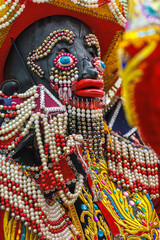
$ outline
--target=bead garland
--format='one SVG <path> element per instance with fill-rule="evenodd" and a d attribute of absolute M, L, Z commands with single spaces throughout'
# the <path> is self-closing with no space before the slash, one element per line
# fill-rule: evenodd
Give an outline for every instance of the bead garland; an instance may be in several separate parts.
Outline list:
<path fill-rule="evenodd" d="M 111 12 L 112 13 L 114 17 L 121 26 L 125 27 L 127 21 L 126 18 L 124 18 L 127 16 L 128 5 L 126 0 L 120 1 L 123 8 L 123 10 L 125 17 L 124 17 L 120 10 L 119 9 L 115 1 L 116 0 L 106 0 L 102 1 L 96 0 L 70 0 L 75 4 L 77 4 L 81 6 L 81 7 L 96 8 L 100 7 L 107 3 Z"/>
<path fill-rule="evenodd" d="M 81 100 L 78 98 L 74 98 L 73 100 L 67 107 L 68 114 L 69 132 L 71 134 L 77 133 L 82 134 L 83 138 L 83 153 L 87 160 L 88 159 L 87 148 L 89 151 L 90 157 L 92 161 L 96 161 L 99 162 L 103 157 L 102 145 L 104 141 L 104 133 L 103 118 L 102 107 L 100 101 L 97 99 L 93 99 L 89 100 L 87 99 Z"/>
<path fill-rule="evenodd" d="M 89 35 L 85 36 L 85 41 L 87 45 L 88 47 L 89 45 L 89 47 L 93 45 L 96 46 L 97 50 L 97 55 L 99 59 L 101 55 L 101 54 L 99 42 L 97 38 L 94 34 L 87 34 Z"/>
<path fill-rule="evenodd" d="M 119 78 L 118 79 L 108 92 L 106 93 L 105 98 L 106 102 L 105 100 L 105 107 L 104 105 L 105 111 L 106 115 L 107 113 L 107 112 L 111 110 L 112 108 L 116 103 L 119 98 L 118 94 L 118 90 L 120 90 L 122 80 L 123 79 Z"/>
<path fill-rule="evenodd" d="M 59 98 L 60 100 L 66 104 L 71 100 L 72 100 L 72 84 L 74 84 L 77 80 L 79 75 L 78 74 L 78 68 L 76 67 L 77 63 L 77 61 L 75 57 L 69 53 L 62 53 L 57 56 L 54 62 L 55 67 L 53 67 L 51 68 L 50 77 L 50 84 L 51 88 L 58 92 Z M 64 62 L 63 64 L 59 61 L 61 61 L 61 58 Z"/>
<path fill-rule="evenodd" d="M 107 1 L 106 0 L 102 1 L 98 0 L 70 0 L 75 4 L 80 5 L 82 7 L 93 8 L 97 8 L 105 4 L 106 4 Z"/>
<path fill-rule="evenodd" d="M 28 60 L 27 63 L 33 72 L 35 72 L 39 77 L 43 78 L 44 72 L 41 68 L 41 67 L 34 63 L 35 61 L 43 58 L 48 56 L 51 52 L 56 43 L 62 40 L 64 40 L 68 42 L 70 44 L 72 44 L 74 40 L 74 36 L 72 31 L 61 29 L 59 29 L 49 34 L 49 36 L 45 39 L 40 47 L 30 53 L 27 59 Z"/>
<path fill-rule="evenodd" d="M 84 176 L 80 175 L 75 187 L 75 193 L 71 194 L 66 187 L 60 167 L 58 162 L 65 158 L 69 155 L 73 153 L 75 149 L 75 141 L 82 141 L 82 137 L 77 135 L 73 136 L 64 137 L 67 127 L 67 113 L 65 112 L 57 114 L 57 116 L 52 115 L 47 112 L 48 115 L 46 117 L 44 106 L 41 104 L 43 112 L 39 111 L 33 113 L 32 109 L 35 109 L 36 105 L 35 99 L 39 97 L 38 90 L 40 87 L 40 98 L 43 98 L 43 94 L 41 94 L 42 89 L 45 89 L 43 85 L 38 87 L 34 86 L 25 93 L 12 96 L 13 100 L 17 98 L 24 98 L 23 102 L 14 106 L 15 109 L 18 109 L 16 117 L 10 121 L 4 122 L 1 127 L 0 132 L 0 140 L 4 142 L 1 145 L 2 151 L 7 155 L 11 153 L 11 150 L 15 148 L 29 132 L 31 125 L 35 130 L 35 134 L 39 151 L 42 166 L 39 166 L 39 170 L 43 169 L 44 173 L 47 172 L 53 180 L 54 184 L 51 185 L 49 189 L 47 185 L 44 184 L 43 189 L 40 190 L 52 190 L 55 184 L 59 186 L 58 189 L 60 196 L 65 204 L 69 205 L 74 203 L 81 191 L 83 184 L 83 177 Z M 48 164 L 49 154 L 53 167 L 52 171 L 48 168 Z M 1 113 L 1 117 L 8 118 L 14 118 L 7 113 L 8 114 Z M 0 108 L 6 111 L 9 111 L 8 107 L 1 105 Z M 41 134 L 41 128 L 43 129 L 44 135 L 44 146 Z M 6 142 L 11 138 L 12 139 L 11 143 Z M 35 169 L 32 166 L 32 170 L 37 170 L 37 165 Z M 1 93 L 1 96 L 5 97 L 3 93 Z M 53 111 L 51 107 L 51 113 Z M 11 105 L 10 109 L 13 108 Z"/>
<path fill-rule="evenodd" d="M 4 2 L 5 3 L 0 6 L 0 11 L 4 10 L 11 2 L 12 4 L 12 0 L 8 0 Z M 16 1 L 15 0 L 15 2 L 16 2 Z"/>
<path fill-rule="evenodd" d="M 107 160 L 110 178 L 117 182 L 117 184 L 121 184 L 125 188 L 129 188 L 133 194 L 138 191 L 142 191 L 145 193 L 149 193 L 152 198 L 156 198 L 159 197 L 159 192 L 158 185 L 159 187 L 158 176 L 158 168 L 159 160 L 155 153 L 147 147 L 139 145 L 138 146 L 126 139 L 121 137 L 117 133 L 111 132 L 112 146 L 111 145 L 109 136 L 107 134 L 106 140 L 107 156 Z"/>
<path fill-rule="evenodd" d="M 14 11 L 19 1 L 20 0 L 15 0 L 15 3 L 14 1 L 11 7 L 7 13 L 2 17 L 0 19 L 0 23 L 4 22 L 9 16 L 12 12 L 13 11 Z M 5 5 L 4 3 L 0 9 L 2 10 L 6 8 L 9 3 L 11 3 L 11 1 L 8 1 L 8 3 L 7 1 Z"/>
<path fill-rule="evenodd" d="M 120 3 L 122 5 L 123 11 L 125 18 L 129 17 L 128 16 L 128 1 L 126 0 L 121 0 Z"/>
<path fill-rule="evenodd" d="M 19 1 L 20 0 L 16 0 L 12 3 L 14 4 L 11 4 L 12 1 L 11 0 L 7 0 L 4 4 L 0 6 L 0 11 L 5 10 L 7 7 L 7 11 L 0 19 L 0 23 L 2 22 L 4 23 L 0 24 L 0 29 L 2 29 L 8 26 L 13 23 L 16 19 L 17 18 L 19 17 L 24 10 L 26 6 L 27 2 L 27 0 L 22 1 L 20 6 L 18 5 Z M 46 3 L 52 1 L 50 0 L 33 0 L 34 3 Z M 10 18 L 9 19 L 9 20 L 6 19 Z M 9 11 L 8 9 L 9 6 Z"/>
<path fill-rule="evenodd" d="M 0 187 L 1 207 L 2 210 L 10 211 L 11 217 L 15 217 L 18 221 L 19 220 L 23 221 L 25 226 L 27 226 L 29 230 L 33 230 L 34 233 L 37 233 L 41 240 L 50 240 L 54 239 L 56 240 L 60 240 L 64 239 L 73 240 L 72 233 L 75 235 L 77 240 L 81 240 L 81 237 L 68 216 L 66 211 L 62 207 L 60 203 L 53 198 L 52 201 L 52 206 L 49 206 L 46 201 L 46 200 L 41 192 L 37 187 L 36 183 L 26 174 L 21 171 L 20 165 L 15 165 L 12 160 L 7 159 L 4 155 L 0 155 L 0 181 L 1 189 Z"/>
<path fill-rule="evenodd" d="M 126 19 L 122 14 L 117 5 L 115 1 L 116 0 L 109 0 L 108 3 L 109 8 L 112 13 L 114 17 L 121 26 L 125 27 L 126 25 L 127 20 Z"/>
<path fill-rule="evenodd" d="M 29 0 L 24 0 L 18 8 L 18 6 L 19 0 L 15 0 L 12 5 L 11 2 L 11 0 L 7 0 L 4 4 L 0 6 L 0 11 L 5 10 L 7 7 L 7 11 L 0 19 L 0 28 L 1 29 L 5 28 L 14 22 L 21 14 L 23 12 L 28 1 Z M 108 4 L 109 8 L 112 13 L 114 17 L 120 25 L 124 27 L 126 23 L 126 19 L 124 18 L 114 0 L 71 0 L 74 4 L 80 5 L 81 7 L 90 8 L 97 8 L 102 6 L 106 4 Z M 51 1 L 52 0 L 32 0 L 34 4 L 35 3 L 47 3 Z M 127 3 L 123 1 L 121 4 L 122 4 L 124 11 L 125 17 L 126 15 L 127 7 Z M 9 11 L 8 9 L 9 7 Z"/>
<path fill-rule="evenodd" d="M 17 7 L 19 2 L 19 0 L 15 0 L 15 2 L 13 2 L 13 3 L 10 7 L 8 11 L 0 18 L 0 29 L 2 29 L 8 26 L 24 11 L 26 5 L 26 1 L 25 0 L 23 4 L 21 4 L 19 8 Z M 10 1 L 8 1 L 0 7 L 0 11 L 5 9 L 10 3 Z M 11 14 L 12 16 L 7 22 L 7 18 L 8 19 Z M 12 12 L 14 11 L 15 13 L 13 14 Z"/>

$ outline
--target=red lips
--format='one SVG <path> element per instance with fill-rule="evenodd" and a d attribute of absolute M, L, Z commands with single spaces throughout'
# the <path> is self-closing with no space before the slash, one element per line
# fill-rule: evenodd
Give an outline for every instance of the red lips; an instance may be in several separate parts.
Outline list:
<path fill-rule="evenodd" d="M 104 85 L 103 81 L 98 79 L 84 79 L 80 80 L 80 81 L 76 83 L 75 90 L 75 94 L 82 97 L 97 97 L 102 98 L 104 95 L 103 87 Z"/>

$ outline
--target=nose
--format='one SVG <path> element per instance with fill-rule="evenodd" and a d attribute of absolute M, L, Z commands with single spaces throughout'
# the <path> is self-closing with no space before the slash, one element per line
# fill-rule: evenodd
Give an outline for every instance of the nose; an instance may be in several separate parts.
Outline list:
<path fill-rule="evenodd" d="M 79 79 L 87 79 L 85 78 L 97 79 L 98 77 L 98 72 L 97 70 L 93 65 L 90 59 L 86 57 L 85 56 L 82 60 L 82 66 L 81 64 L 82 70 L 79 74 Z"/>

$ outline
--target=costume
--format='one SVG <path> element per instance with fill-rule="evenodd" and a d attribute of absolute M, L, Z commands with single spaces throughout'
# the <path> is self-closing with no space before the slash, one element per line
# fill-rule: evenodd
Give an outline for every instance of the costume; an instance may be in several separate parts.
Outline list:
<path fill-rule="evenodd" d="M 14 12 L 18 3 L 16 1 L 10 11 L 13 17 L 6 23 L 7 13 L 1 18 L 1 22 L 5 22 L 0 25 L 5 41 L 1 40 L 1 47 L 0 51 L 3 61 L 1 73 L 7 81 L 2 84 L 0 111 L 1 122 L 0 135 L 1 158 L 0 177 L 1 219 L 1 239 L 22 239 L 26 240 L 39 239 L 56 240 L 67 239 L 114 240 L 139 239 L 146 240 L 159 239 L 159 220 L 149 196 L 158 198 L 158 167 L 159 161 L 155 153 L 146 146 L 142 146 L 142 142 L 137 144 L 133 141 L 139 139 L 136 130 L 125 124 L 124 131 L 118 132 L 117 121 L 122 127 L 125 120 L 120 98 L 116 95 L 107 106 L 105 119 L 108 125 L 104 124 L 103 111 L 103 75 L 116 79 L 115 68 L 115 61 L 111 68 L 104 65 L 114 60 L 113 55 L 118 43 L 122 28 L 113 23 L 108 39 L 113 38 L 110 48 L 103 38 L 109 30 L 100 32 L 99 28 L 106 26 L 117 20 L 123 26 L 126 21 L 115 2 L 108 3 L 100 1 L 83 2 L 76 1 L 72 2 L 68 1 L 54 1 L 36 3 L 29 2 L 22 4 L 17 13 Z M 30 8 L 36 11 L 35 15 L 27 18 Z M 84 23 L 88 23 L 96 31 L 95 35 Z M 2 10 L 12 3 L 8 1 L 1 6 Z M 152 172 L 146 164 L 150 164 L 150 158 L 153 162 Z M 100 43 L 103 43 L 102 52 L 104 62 L 100 59 L 101 53 Z M 93 17 L 97 18 L 98 24 L 94 24 Z M 8 54 L 11 41 L 13 46 Z M 126 6 L 123 2 L 124 11 L 126 14 Z M 24 22 L 22 26 L 18 21 Z M 109 49 L 105 56 L 106 48 Z M 20 34 L 27 26 L 28 28 Z M 112 90 L 107 94 L 111 95 Z M 14 27 L 17 22 L 18 27 Z M 116 92 L 116 87 L 112 88 Z M 137 137 L 133 139 L 135 133 Z"/>

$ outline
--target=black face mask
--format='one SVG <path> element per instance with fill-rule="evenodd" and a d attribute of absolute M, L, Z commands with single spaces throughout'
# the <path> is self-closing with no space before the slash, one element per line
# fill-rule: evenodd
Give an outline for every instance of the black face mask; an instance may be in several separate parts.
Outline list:
<path fill-rule="evenodd" d="M 66 16 L 53 16 L 41 20 L 33 24 L 29 27 L 19 36 L 15 42 L 16 46 L 12 46 L 12 47 L 6 62 L 4 74 L 4 80 L 11 80 L 3 83 L 2 90 L 6 95 L 10 95 L 17 91 L 24 92 L 28 89 L 33 85 L 43 84 L 46 87 L 58 98 L 58 94 L 50 86 L 50 71 L 54 64 L 54 60 L 58 54 L 58 53 L 65 52 L 72 54 L 77 60 L 77 66 L 79 74 L 77 79 L 78 81 L 85 78 L 96 79 L 98 78 L 98 72 L 93 64 L 93 60 L 97 55 L 97 50 L 95 46 L 87 46 L 85 42 L 85 36 L 92 32 L 89 27 L 80 21 L 74 18 Z M 46 57 L 35 62 L 44 70 L 44 74 L 41 79 L 37 74 L 33 72 L 27 64 L 27 60 L 28 54 L 39 47 L 51 32 L 58 29 L 67 29 L 73 32 L 74 36 L 74 41 L 72 45 L 67 42 L 62 40 L 57 43 L 53 48 L 50 54 Z M 16 81 L 12 80 L 15 79 Z"/>
<path fill-rule="evenodd" d="M 96 40 L 90 47 L 86 42 L 86 36 L 92 33 L 91 32 L 90 28 L 80 21 L 74 18 L 66 16 L 53 16 L 41 20 L 33 24 L 24 31 L 16 40 L 13 44 L 5 65 L 4 78 L 6 80 L 1 87 L 4 94 L 8 96 L 12 95 L 16 93 L 24 92 L 34 85 L 42 84 L 57 98 L 59 98 L 59 92 L 50 86 L 51 80 L 50 78 L 52 69 L 56 69 L 55 62 L 56 57 L 63 53 L 69 53 L 69 56 L 74 56 L 77 63 L 76 67 L 78 72 L 76 80 L 78 84 L 82 80 L 86 80 L 92 82 L 99 82 L 100 72 L 95 64 L 94 60 L 99 57 L 100 51 L 96 44 Z M 63 29 L 72 31 L 74 37 L 73 44 L 63 39 L 57 42 L 51 50 L 51 52 L 42 58 L 34 61 L 43 71 L 43 76 L 39 76 L 31 67 L 33 66 L 27 65 L 28 59 L 42 44 L 52 32 Z M 30 137 L 27 137 L 22 143 L 20 147 L 15 153 L 14 158 L 26 165 L 32 166 L 34 164 L 39 165 L 40 161 L 39 154 L 35 151 L 36 147 L 34 136 L 34 130 L 30 132 Z M 86 124 L 84 121 L 85 117 L 77 119 L 77 126 L 75 123 L 75 116 L 68 112 L 68 120 L 69 124 L 68 129 L 68 135 L 77 132 L 84 135 L 85 142 L 87 140 Z M 100 124 L 103 125 L 103 121 L 102 123 L 93 123 L 93 133 L 95 140 L 95 153 L 98 154 L 102 151 L 99 146 L 100 138 L 100 130 L 96 132 L 96 125 L 99 129 Z M 72 97 L 77 99 L 77 101 L 81 101 L 81 97 L 76 95 L 74 91 L 72 93 Z M 87 122 L 88 130 L 91 129 L 91 123 Z M 86 98 L 86 101 L 96 101 L 91 99 Z M 92 145 L 93 139 L 90 139 L 91 148 L 92 150 Z M 58 79 L 61 71 L 58 70 Z M 80 130 L 81 122 L 82 122 L 81 132 Z M 90 134 L 90 130 L 89 130 L 88 134 Z M 93 90 L 91 86 L 91 91 Z M 86 148 L 85 144 L 84 148 Z"/>

